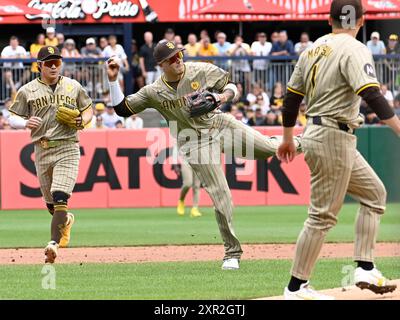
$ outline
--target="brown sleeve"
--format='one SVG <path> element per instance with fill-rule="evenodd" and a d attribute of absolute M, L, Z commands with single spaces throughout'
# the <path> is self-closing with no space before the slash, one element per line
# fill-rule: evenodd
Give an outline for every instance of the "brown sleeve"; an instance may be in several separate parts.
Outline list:
<path fill-rule="evenodd" d="M 303 95 L 297 94 L 291 91 L 288 91 L 285 96 L 284 98 L 282 110 L 282 116 L 283 126 L 286 127 L 293 127 L 295 126 L 299 110 L 299 107 L 303 99 Z"/>

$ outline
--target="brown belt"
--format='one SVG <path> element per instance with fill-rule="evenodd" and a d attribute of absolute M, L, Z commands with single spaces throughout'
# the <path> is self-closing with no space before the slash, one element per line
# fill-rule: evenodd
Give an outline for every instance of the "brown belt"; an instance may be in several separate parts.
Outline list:
<path fill-rule="evenodd" d="M 43 138 L 42 137 L 39 141 L 40 144 L 43 149 L 47 149 L 57 147 L 63 144 L 68 143 L 74 143 L 78 142 L 74 139 L 60 140 L 50 140 Z"/>

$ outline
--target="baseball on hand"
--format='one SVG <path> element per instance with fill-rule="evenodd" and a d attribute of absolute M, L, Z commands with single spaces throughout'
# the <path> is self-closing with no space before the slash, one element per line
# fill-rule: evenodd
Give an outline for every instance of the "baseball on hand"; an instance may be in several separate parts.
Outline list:
<path fill-rule="evenodd" d="M 120 63 L 120 59 L 114 56 L 107 60 L 107 71 L 108 77 L 110 81 L 114 81 L 117 79 L 120 66 L 119 61 Z"/>

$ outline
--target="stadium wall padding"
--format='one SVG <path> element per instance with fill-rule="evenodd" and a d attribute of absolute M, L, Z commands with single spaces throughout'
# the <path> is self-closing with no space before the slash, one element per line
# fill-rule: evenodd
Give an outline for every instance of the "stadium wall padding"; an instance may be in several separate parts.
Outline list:
<path fill-rule="evenodd" d="M 70 208 L 152 207 L 161 207 L 176 206 L 182 179 L 176 175 L 171 167 L 173 162 L 172 149 L 174 142 L 166 128 L 154 128 L 138 130 L 87 130 L 80 134 L 81 152 L 80 170 L 77 183 L 70 201 Z M 303 205 L 308 204 L 310 192 L 309 171 L 302 154 L 292 164 L 281 164 L 275 157 L 259 161 L 237 159 L 233 164 L 227 164 L 222 161 L 232 193 L 234 205 Z M 0 131 L 0 198 L 2 209 L 32 209 L 44 207 L 35 171 L 33 149 L 28 131 Z M 372 165 L 387 187 L 389 201 L 400 201 L 400 141 L 387 127 L 366 127 L 357 131 L 359 150 Z M 258 127 L 259 132 L 269 136 L 282 134 L 282 127 Z M 206 207 L 213 204 L 203 188 L 199 204 Z M 186 202 L 191 205 L 191 191 Z M 295 133 L 300 133 L 303 128 L 297 128 Z"/>

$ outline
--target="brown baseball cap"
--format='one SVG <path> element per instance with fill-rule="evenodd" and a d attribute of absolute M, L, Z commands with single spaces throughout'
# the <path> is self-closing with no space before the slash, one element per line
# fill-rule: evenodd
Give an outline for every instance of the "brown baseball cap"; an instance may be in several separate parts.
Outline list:
<path fill-rule="evenodd" d="M 54 59 L 62 59 L 61 53 L 60 52 L 58 48 L 54 46 L 45 46 L 40 49 L 40 50 L 37 57 L 38 61 L 44 61 Z"/>
<path fill-rule="evenodd" d="M 184 50 L 184 48 L 178 48 L 174 42 L 165 40 L 161 40 L 156 46 L 154 50 L 153 56 L 157 63 L 158 64 L 159 64 L 165 60 L 172 57 L 177 53 Z"/>
<path fill-rule="evenodd" d="M 358 19 L 362 17 L 365 12 L 361 0 L 333 0 L 331 3 L 330 11 L 330 15 L 333 19 L 337 21 L 341 21 L 347 19 L 349 12 L 347 7 L 345 6 L 350 6 L 354 8 L 355 12 L 355 18 Z"/>

